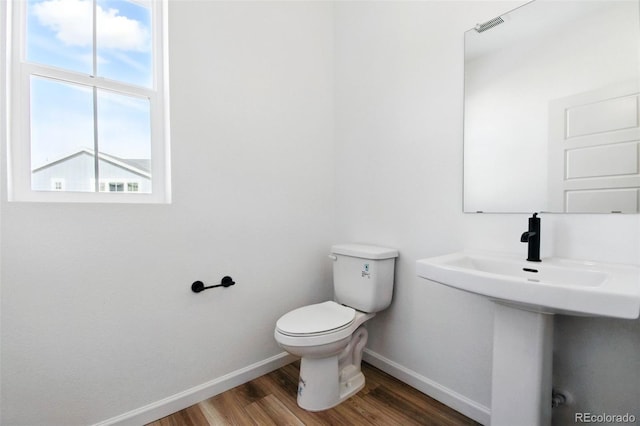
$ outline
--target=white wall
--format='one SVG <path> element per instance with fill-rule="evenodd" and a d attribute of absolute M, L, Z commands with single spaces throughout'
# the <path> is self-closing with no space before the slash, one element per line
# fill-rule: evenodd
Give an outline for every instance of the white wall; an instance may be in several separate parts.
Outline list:
<path fill-rule="evenodd" d="M 2 184 L 2 419 L 4 425 L 70 425 L 91 424 L 139 408 L 281 353 L 272 336 L 276 318 L 294 307 L 331 297 L 330 266 L 325 254 L 333 240 L 333 132 L 332 5 L 322 3 L 170 2 L 173 199 L 172 205 L 131 205 L 7 203 L 6 185 Z M 209 290 L 196 296 L 189 288 L 196 279 L 214 285 L 227 273 L 238 282 L 233 288 Z"/>
<path fill-rule="evenodd" d="M 372 320 L 369 349 L 485 407 L 490 405 L 492 304 L 476 296 L 465 294 L 416 278 L 415 261 L 420 258 L 455 251 L 465 245 L 465 218 L 462 213 L 462 118 L 463 32 L 476 23 L 472 19 L 482 19 L 483 8 L 479 5 L 436 2 L 371 3 L 349 2 L 336 5 L 336 154 L 337 169 L 336 176 L 337 217 L 341 239 L 382 244 L 399 248 L 392 307 Z"/>
<path fill-rule="evenodd" d="M 464 215 L 462 211 L 462 130 L 463 32 L 523 2 L 385 2 L 373 3 L 351 2 L 336 5 L 336 215 L 341 240 L 369 241 L 399 248 L 394 301 L 389 309 L 372 320 L 369 346 L 373 359 L 392 360 L 391 370 L 399 371 L 415 383 L 435 395 L 451 397 L 458 409 L 486 422 L 490 401 L 491 350 L 493 310 L 491 304 L 479 297 L 456 291 L 415 277 L 415 260 L 466 248 L 485 249 L 526 254 L 526 247 L 518 239 L 526 228 L 528 214 Z M 556 316 L 555 382 L 574 396 L 576 405 L 556 410 L 554 424 L 572 424 L 575 411 L 639 414 L 640 374 L 637 355 L 640 351 L 640 322 Z M 542 215 L 543 254 L 616 262 L 640 264 L 640 217 L 603 215 Z"/>
<path fill-rule="evenodd" d="M 399 253 L 393 306 L 372 320 L 369 349 L 423 382 L 451 396 L 454 406 L 486 421 L 490 397 L 492 307 L 489 302 L 415 277 L 415 260 L 468 247 L 526 253 L 519 236 L 526 226 L 526 215 L 466 215 L 462 213 L 462 126 L 463 31 L 513 7 L 507 2 L 416 2 L 270 3 L 180 1 L 171 3 L 173 204 L 152 206 L 7 203 L 4 183 L 0 209 L 2 241 L 2 418 L 7 425 L 89 424 L 139 408 L 280 353 L 272 337 L 274 320 L 291 308 L 330 297 L 330 265 L 324 261 L 327 247 L 335 241 L 361 241 L 398 247 Z M 556 318 L 556 380 L 573 393 L 581 410 L 633 411 L 639 398 L 638 321 Z M 640 216 L 543 215 L 543 253 L 640 264 Z M 196 278 L 212 284 L 228 273 L 239 283 L 234 287 L 193 295 L 188 288 Z"/>

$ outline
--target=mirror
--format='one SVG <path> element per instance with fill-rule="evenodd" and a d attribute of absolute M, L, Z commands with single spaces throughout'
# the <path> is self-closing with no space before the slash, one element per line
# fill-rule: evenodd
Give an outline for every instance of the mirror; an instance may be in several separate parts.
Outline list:
<path fill-rule="evenodd" d="M 464 212 L 501 212 L 636 213 L 640 211 L 640 44 L 639 1 L 553 1 L 536 0 L 465 32 L 464 117 Z"/>

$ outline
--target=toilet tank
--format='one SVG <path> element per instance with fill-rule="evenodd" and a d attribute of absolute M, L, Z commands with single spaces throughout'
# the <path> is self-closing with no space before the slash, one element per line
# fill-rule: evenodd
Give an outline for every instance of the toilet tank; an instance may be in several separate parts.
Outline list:
<path fill-rule="evenodd" d="M 333 267 L 333 273 L 334 293 L 336 302 L 349 306 L 363 312 L 371 313 L 383 310 L 391 304 L 393 289 L 395 259 L 398 255 L 398 250 L 390 248 L 360 244 L 341 244 L 332 246 L 331 251 L 334 258 Z"/>

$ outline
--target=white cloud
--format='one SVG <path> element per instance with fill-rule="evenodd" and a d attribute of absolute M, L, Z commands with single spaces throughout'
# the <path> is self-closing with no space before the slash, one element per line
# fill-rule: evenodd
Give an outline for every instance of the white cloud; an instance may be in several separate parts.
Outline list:
<path fill-rule="evenodd" d="M 91 24 L 93 11 L 92 0 L 47 0 L 33 6 L 33 12 L 40 23 L 54 31 L 57 39 L 68 45 L 75 46 L 91 46 L 93 37 Z M 150 43 L 149 32 L 139 21 L 120 15 L 118 9 L 111 9 L 105 10 L 98 5 L 96 10 L 96 14 L 99 45 L 103 48 L 127 51 L 148 51 Z"/>

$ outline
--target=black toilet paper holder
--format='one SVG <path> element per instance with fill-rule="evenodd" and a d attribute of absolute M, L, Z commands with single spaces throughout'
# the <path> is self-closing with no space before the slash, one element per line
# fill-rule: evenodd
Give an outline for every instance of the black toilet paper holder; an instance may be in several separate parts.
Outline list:
<path fill-rule="evenodd" d="M 221 281 L 220 284 L 208 286 L 205 286 L 202 281 L 196 281 L 191 284 L 191 289 L 194 293 L 198 293 L 208 289 L 220 287 L 228 287 L 234 285 L 235 281 L 229 276 L 224 276 Z"/>

